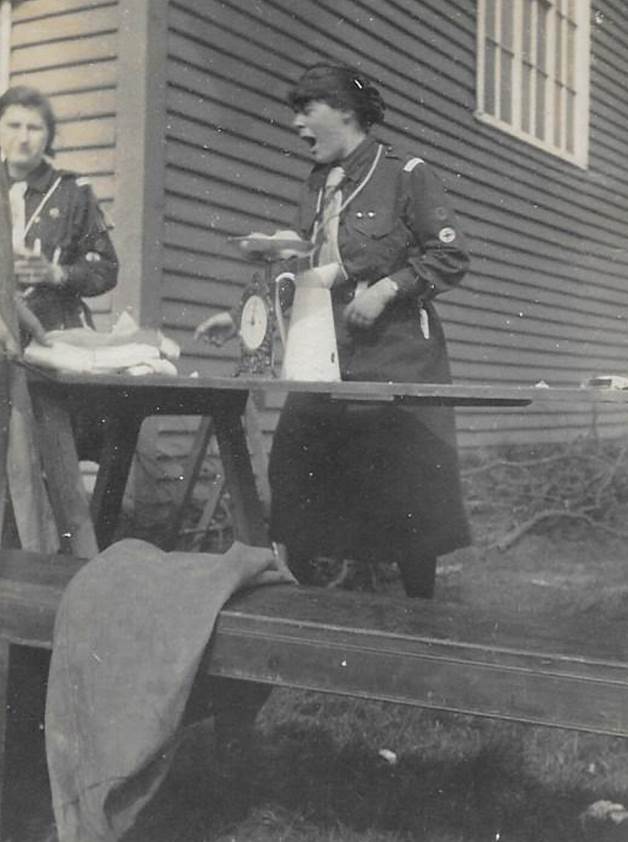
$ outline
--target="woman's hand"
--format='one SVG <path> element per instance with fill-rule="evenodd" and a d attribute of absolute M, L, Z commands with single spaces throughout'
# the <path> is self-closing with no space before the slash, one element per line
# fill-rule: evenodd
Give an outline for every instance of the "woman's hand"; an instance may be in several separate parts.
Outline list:
<path fill-rule="evenodd" d="M 372 285 L 356 296 L 345 309 L 344 313 L 347 324 L 359 328 L 370 328 L 383 312 L 387 305 L 397 296 L 397 286 L 392 280 L 386 277 Z"/>
<path fill-rule="evenodd" d="M 47 336 L 46 332 L 40 321 L 34 313 L 30 310 L 25 302 L 16 295 L 16 309 L 18 322 L 21 328 L 28 332 L 40 345 L 51 346 L 53 343 Z"/>
<path fill-rule="evenodd" d="M 11 358 L 18 357 L 20 352 L 19 345 L 12 333 L 0 314 L 0 357 L 5 356 Z"/>
<path fill-rule="evenodd" d="M 41 345 L 51 346 L 52 342 L 48 338 L 46 332 L 38 318 L 31 312 L 23 300 L 16 296 L 15 303 L 18 324 L 24 330 Z M 10 358 L 19 358 L 21 354 L 20 344 L 0 315 L 0 354 L 3 354 Z"/>
<path fill-rule="evenodd" d="M 197 341 L 203 340 L 207 343 L 220 347 L 228 340 L 237 335 L 237 327 L 230 313 L 226 311 L 210 317 L 200 324 L 195 330 L 194 339 Z"/>
<path fill-rule="evenodd" d="M 18 255 L 15 260 L 14 265 L 14 271 L 16 279 L 19 285 L 24 286 L 32 286 L 42 284 L 57 286 L 61 285 L 64 281 L 66 276 L 62 267 L 55 263 L 50 262 L 47 258 L 42 255 Z"/>

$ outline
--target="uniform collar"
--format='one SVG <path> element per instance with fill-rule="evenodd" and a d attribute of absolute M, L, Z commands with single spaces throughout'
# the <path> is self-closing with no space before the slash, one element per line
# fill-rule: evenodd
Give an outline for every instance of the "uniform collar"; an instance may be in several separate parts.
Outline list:
<path fill-rule="evenodd" d="M 55 177 L 55 171 L 52 167 L 46 160 L 42 160 L 42 162 L 32 171 L 28 175 L 25 180 L 29 190 L 43 194 L 45 194 L 50 187 Z M 8 172 L 5 160 L 4 165 L 9 185 L 13 184 L 16 180 L 11 178 Z"/>
<path fill-rule="evenodd" d="M 311 183 L 316 190 L 321 189 L 325 184 L 329 171 L 336 166 L 342 166 L 345 171 L 345 180 L 359 183 L 364 176 L 373 161 L 379 141 L 368 134 L 355 149 L 345 158 L 334 163 L 316 166 L 312 172 Z"/>
<path fill-rule="evenodd" d="M 55 170 L 46 160 L 42 160 L 38 167 L 29 174 L 26 179 L 29 189 L 43 194 L 47 192 L 56 176 Z"/>
<path fill-rule="evenodd" d="M 358 182 L 363 178 L 365 172 L 372 163 L 379 143 L 374 137 L 367 135 L 361 143 L 344 159 L 339 163 L 345 171 L 347 180 Z"/>

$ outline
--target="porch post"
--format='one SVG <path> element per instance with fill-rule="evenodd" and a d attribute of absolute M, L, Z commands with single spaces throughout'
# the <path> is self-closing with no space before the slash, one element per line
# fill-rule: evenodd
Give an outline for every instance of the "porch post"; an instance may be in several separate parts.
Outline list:
<path fill-rule="evenodd" d="M 120 10 L 116 147 L 115 243 L 121 267 L 118 285 L 113 291 L 112 308 L 114 319 L 126 310 L 143 327 L 161 327 L 162 245 L 163 229 L 166 113 L 166 77 L 169 0 L 119 0 Z M 138 442 L 138 451 L 150 457 L 156 454 L 160 419 L 152 418 L 143 423 Z M 134 500 L 141 486 L 143 496 L 154 493 L 155 478 L 135 463 L 130 475 L 127 491 Z"/>
<path fill-rule="evenodd" d="M 121 266 L 119 282 L 113 293 L 113 308 L 115 315 L 127 310 L 144 327 L 158 327 L 160 323 L 160 294 L 162 270 L 162 244 L 164 189 L 166 105 L 166 67 L 169 0 L 120 0 L 116 158 L 115 242 Z"/>

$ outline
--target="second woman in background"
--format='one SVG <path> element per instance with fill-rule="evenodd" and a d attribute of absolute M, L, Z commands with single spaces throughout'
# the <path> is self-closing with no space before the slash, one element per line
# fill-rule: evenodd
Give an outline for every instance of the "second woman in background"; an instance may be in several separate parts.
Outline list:
<path fill-rule="evenodd" d="M 87 180 L 70 171 L 54 168 L 51 161 L 56 130 L 56 120 L 49 100 L 36 89 L 18 86 L 8 89 L 0 98 L 0 152 L 8 178 L 13 230 L 14 271 L 22 300 L 46 330 L 61 329 L 92 325 L 91 313 L 83 298 L 102 294 L 117 285 L 118 263 L 105 220 Z"/>

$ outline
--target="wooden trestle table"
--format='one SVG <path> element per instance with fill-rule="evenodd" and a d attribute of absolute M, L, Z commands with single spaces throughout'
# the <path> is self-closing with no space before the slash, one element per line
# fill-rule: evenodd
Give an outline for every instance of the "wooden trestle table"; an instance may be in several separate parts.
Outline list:
<path fill-rule="evenodd" d="M 270 393 L 305 392 L 318 394 L 325 400 L 489 407 L 524 407 L 534 402 L 594 404 L 600 402 L 628 403 L 628 391 L 593 388 L 554 388 L 517 386 L 418 384 L 382 382 L 354 382 L 322 383 L 246 377 L 133 376 L 117 374 L 89 375 L 41 372 L 29 372 L 29 383 L 38 425 L 43 466 L 63 551 L 87 559 L 112 542 L 141 424 L 148 417 L 158 415 L 197 415 L 212 418 L 226 482 L 232 500 L 235 534 L 240 541 L 261 546 L 267 542 L 263 513 L 255 482 L 242 419 L 250 391 Z M 88 406 L 107 419 L 104 446 L 90 505 L 82 480 L 71 425 L 71 415 L 79 406 Z"/>

